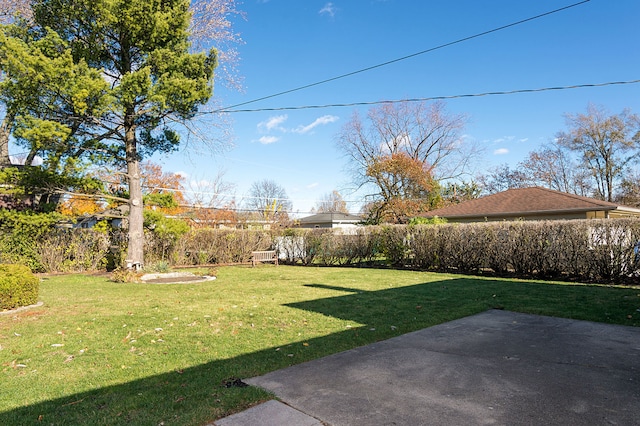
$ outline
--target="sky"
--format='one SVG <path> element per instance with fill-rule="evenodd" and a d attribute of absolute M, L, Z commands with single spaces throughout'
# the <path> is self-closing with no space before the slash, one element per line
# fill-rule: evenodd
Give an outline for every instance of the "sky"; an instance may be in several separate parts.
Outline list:
<path fill-rule="evenodd" d="M 276 108 L 436 97 L 626 81 L 640 79 L 640 3 L 636 0 L 593 0 L 550 15 L 441 48 L 365 72 L 257 102 L 251 101 L 391 61 L 488 31 L 580 2 L 576 0 L 307 0 L 246 0 L 238 6 L 245 14 L 245 19 L 233 18 L 233 25 L 245 43 L 239 46 L 238 73 L 244 78 L 242 92 L 217 84 L 214 89 L 215 100 L 224 106 L 252 102 L 237 108 L 255 111 L 227 113 L 228 137 L 208 129 L 229 146 L 223 152 L 190 142 L 176 154 L 153 157 L 167 171 L 185 174 L 187 182 L 209 182 L 222 172 L 222 179 L 236 187 L 221 194 L 242 201 L 255 181 L 270 180 L 284 188 L 292 203 L 294 216 L 306 216 L 320 198 L 338 189 L 353 214 L 359 212 L 361 197 L 350 192 L 345 160 L 336 145 L 336 135 L 356 110 L 364 117 L 372 106 L 338 107 L 268 111 Z M 469 116 L 462 136 L 484 148 L 474 170 L 477 174 L 504 163 L 512 167 L 566 128 L 565 114 L 585 113 L 589 103 L 604 107 L 614 115 L 626 108 L 640 114 L 640 83 L 632 84 L 505 95 L 469 97 L 445 100 L 447 111 Z"/>

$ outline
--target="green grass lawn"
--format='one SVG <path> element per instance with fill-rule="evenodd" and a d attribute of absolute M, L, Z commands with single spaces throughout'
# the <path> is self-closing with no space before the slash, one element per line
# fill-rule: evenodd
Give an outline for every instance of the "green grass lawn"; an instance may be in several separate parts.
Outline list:
<path fill-rule="evenodd" d="M 640 327 L 640 289 L 546 283 L 390 270 L 300 267 L 264 265 L 256 268 L 234 267 L 219 268 L 218 280 L 199 284 L 122 284 L 110 282 L 106 277 L 75 275 L 43 277 L 39 296 L 45 305 L 18 313 L 0 315 L 0 425 L 65 424 L 202 425 L 270 398 L 269 394 L 256 388 L 231 386 L 235 378 L 247 378 L 326 355 L 495 308 Z"/>

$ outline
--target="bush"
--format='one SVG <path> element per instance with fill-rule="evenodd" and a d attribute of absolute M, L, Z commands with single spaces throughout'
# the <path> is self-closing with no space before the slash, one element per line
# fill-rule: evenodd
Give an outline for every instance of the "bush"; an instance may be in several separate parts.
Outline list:
<path fill-rule="evenodd" d="M 118 283 L 136 283 L 140 282 L 143 274 L 131 269 L 119 267 L 112 271 L 111 276 L 111 281 Z"/>
<path fill-rule="evenodd" d="M 0 309 L 13 309 L 18 307 L 31 305 L 37 302 L 39 291 L 39 280 L 30 270 L 27 266 L 20 265 L 0 264 Z"/>
<path fill-rule="evenodd" d="M 187 223 L 179 219 L 168 218 L 158 211 L 148 210 L 144 210 L 144 225 L 147 229 L 145 233 L 145 263 L 151 263 L 159 261 L 169 261 L 172 253 L 181 237 L 188 233 L 190 229 Z"/>
<path fill-rule="evenodd" d="M 28 211 L 23 212 L 8 210 L 0 210 L 0 263 L 21 264 L 26 265 L 34 272 L 44 271 L 44 268 L 39 259 L 37 247 L 37 243 L 43 235 L 53 229 L 55 223 L 61 219 L 60 215 L 56 213 L 36 213 Z"/>
<path fill-rule="evenodd" d="M 99 232 L 92 229 L 54 229 L 40 239 L 37 249 L 40 263 L 45 272 L 78 272 L 93 271 L 106 268 L 107 257 L 110 246 L 109 234 L 103 232 Z"/>

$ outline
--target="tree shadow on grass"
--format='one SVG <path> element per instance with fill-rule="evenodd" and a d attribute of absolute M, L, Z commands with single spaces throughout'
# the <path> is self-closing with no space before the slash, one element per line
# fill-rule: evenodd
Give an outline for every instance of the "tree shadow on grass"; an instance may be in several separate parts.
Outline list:
<path fill-rule="evenodd" d="M 174 371 L 113 386 L 109 386 L 0 413 L 0 425 L 29 425 L 36 424 L 59 425 L 113 425 L 124 424 L 155 425 L 202 425 L 271 398 L 265 391 L 252 387 L 244 387 L 238 378 L 249 378 L 292 365 L 481 312 L 491 308 L 501 308 L 498 295 L 508 283 L 498 280 L 478 280 L 462 278 L 375 291 L 367 291 L 346 287 L 306 284 L 310 287 L 348 292 L 342 295 L 288 304 L 284 306 L 323 314 L 350 322 L 343 331 L 312 339 L 294 342 L 282 347 L 273 347 L 228 359 L 215 361 L 178 371 Z M 543 284 L 521 284 L 516 284 L 523 296 Z M 568 292 L 577 290 L 565 287 L 559 291 Z M 562 303 L 563 294 L 555 294 L 553 299 L 560 298 Z"/>

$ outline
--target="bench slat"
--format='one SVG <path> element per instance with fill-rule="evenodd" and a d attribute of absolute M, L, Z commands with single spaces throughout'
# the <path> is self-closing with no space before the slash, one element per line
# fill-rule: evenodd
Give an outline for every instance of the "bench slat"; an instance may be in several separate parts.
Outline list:
<path fill-rule="evenodd" d="M 277 254 L 275 250 L 268 251 L 256 251 L 252 252 L 252 266 L 255 266 L 259 262 L 274 262 L 277 267 L 278 263 L 278 259 Z"/>

